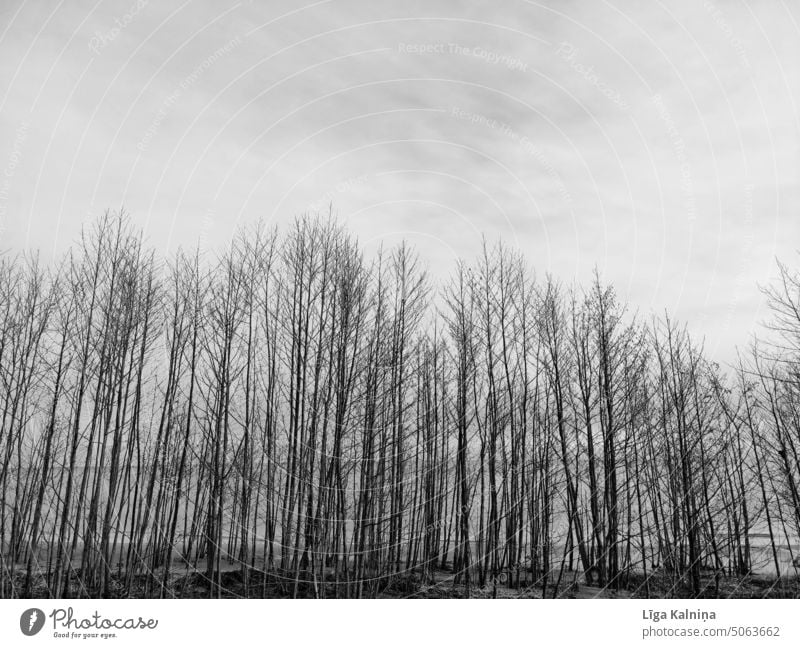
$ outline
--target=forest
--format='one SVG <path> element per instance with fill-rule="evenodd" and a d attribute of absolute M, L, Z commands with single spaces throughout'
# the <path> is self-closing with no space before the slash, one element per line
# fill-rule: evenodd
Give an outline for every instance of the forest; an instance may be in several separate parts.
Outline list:
<path fill-rule="evenodd" d="M 58 262 L 43 264 L 35 253 L 0 253 L 0 597 L 267 597 L 329 598 L 442 597 L 798 597 L 800 591 L 800 273 L 779 263 L 776 283 L 763 289 L 771 312 L 765 325 L 725 367 L 711 361 L 684 325 L 664 313 L 643 315 L 629 308 L 599 274 L 585 287 L 538 274 L 523 254 L 498 242 L 485 242 L 478 257 L 457 263 L 443 280 L 433 280 L 420 256 L 406 242 L 367 257 L 358 239 L 330 216 L 300 216 L 281 231 L 261 224 L 243 226 L 223 253 L 181 250 L 161 259 L 128 216 L 110 213 L 88 228 Z"/>

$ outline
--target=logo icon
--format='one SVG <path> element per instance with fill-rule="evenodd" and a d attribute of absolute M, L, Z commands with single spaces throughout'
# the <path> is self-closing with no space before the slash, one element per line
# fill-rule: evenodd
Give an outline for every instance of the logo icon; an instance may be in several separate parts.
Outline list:
<path fill-rule="evenodd" d="M 43 611 L 37 608 L 31 608 L 22 613 L 20 620 L 20 628 L 23 634 L 27 636 L 32 636 L 40 632 L 44 625 L 45 621 L 45 616 Z"/>

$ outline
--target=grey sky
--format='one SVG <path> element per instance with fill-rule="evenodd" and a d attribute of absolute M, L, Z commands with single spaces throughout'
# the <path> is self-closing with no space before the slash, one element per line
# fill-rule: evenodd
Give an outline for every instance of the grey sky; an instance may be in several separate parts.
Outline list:
<path fill-rule="evenodd" d="M 0 249 L 41 248 L 46 259 L 65 250 L 85 223 L 107 208 L 125 207 L 164 251 L 201 239 L 207 247 L 224 244 L 238 222 L 262 218 L 285 222 L 304 210 L 325 209 L 328 201 L 369 247 L 409 238 L 439 276 L 451 271 L 455 258 L 475 255 L 483 233 L 521 247 L 539 274 L 550 271 L 565 281 L 586 280 L 595 265 L 641 313 L 668 311 L 692 324 L 713 357 L 726 361 L 765 315 L 757 285 L 771 277 L 775 255 L 797 264 L 800 196 L 800 6 L 781 1 L 561 2 L 354 1 L 288 2 L 53 2 L 2 0 L 0 14 Z"/>

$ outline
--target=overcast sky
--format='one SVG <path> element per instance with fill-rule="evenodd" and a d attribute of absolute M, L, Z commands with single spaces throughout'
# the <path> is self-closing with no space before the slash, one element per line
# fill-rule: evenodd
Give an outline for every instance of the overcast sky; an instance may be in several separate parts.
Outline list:
<path fill-rule="evenodd" d="M 118 2 L 1 1 L 0 11 L 0 250 L 40 249 L 46 260 L 64 252 L 84 225 L 108 208 L 124 206 L 164 252 L 201 240 L 208 248 L 224 244 L 238 223 L 262 218 L 282 223 L 305 211 L 326 210 L 328 202 L 368 247 L 410 239 L 438 276 L 447 276 L 457 258 L 474 256 L 483 235 L 502 238 L 523 250 L 539 275 L 549 271 L 566 282 L 585 281 L 595 265 L 643 315 L 669 310 L 703 336 L 710 356 L 725 361 L 765 316 L 758 286 L 773 274 L 775 256 L 800 266 L 800 5 L 786 1 L 630 1 L 536 2 L 381 1 L 259 2 L 122 0 Z"/>

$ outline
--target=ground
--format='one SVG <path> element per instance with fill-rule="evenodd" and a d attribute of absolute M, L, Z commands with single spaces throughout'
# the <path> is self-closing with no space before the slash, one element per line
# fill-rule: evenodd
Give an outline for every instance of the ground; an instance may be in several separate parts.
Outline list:
<path fill-rule="evenodd" d="M 616 590 L 587 585 L 573 572 L 564 571 L 556 592 L 557 572 L 550 574 L 546 593 L 542 591 L 542 581 L 523 583 L 519 589 L 502 584 L 480 587 L 473 583 L 470 588 L 469 598 L 540 598 L 544 596 L 570 599 L 617 598 L 657 599 L 662 598 L 694 598 L 688 583 L 659 572 L 650 574 L 646 580 L 642 574 L 634 574 Z M 343 584 L 336 585 L 333 573 L 327 573 L 324 585 L 319 579 L 315 586 L 311 578 L 301 579 L 295 586 L 295 574 L 276 571 L 268 574 L 258 569 L 249 569 L 247 592 L 244 583 L 244 574 L 238 564 L 224 565 L 221 577 L 221 597 L 226 598 L 286 598 L 294 596 L 309 598 L 323 595 L 328 598 L 348 596 Z M 367 581 L 361 595 L 366 598 L 466 598 L 467 594 L 463 583 L 456 584 L 454 575 L 447 571 L 436 571 L 431 579 L 424 581 L 419 573 L 408 572 Z M 716 576 L 709 572 L 703 574 L 700 598 L 800 598 L 800 581 L 795 578 L 776 579 L 759 575 L 737 576 Z M 163 595 L 183 598 L 207 598 L 211 594 L 205 570 L 185 567 L 176 567 L 170 580 L 171 588 Z M 135 577 L 129 590 L 119 579 L 112 578 L 109 589 L 110 598 L 146 598 L 162 596 L 157 581 L 143 574 Z M 39 574 L 33 579 L 32 597 L 48 597 L 46 580 Z M 15 589 L 21 592 L 25 579 L 24 569 L 16 569 L 14 576 Z M 351 590 L 350 596 L 356 596 L 355 590 Z"/>

